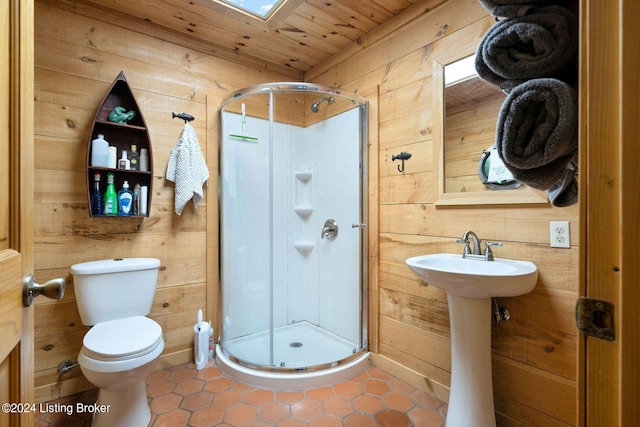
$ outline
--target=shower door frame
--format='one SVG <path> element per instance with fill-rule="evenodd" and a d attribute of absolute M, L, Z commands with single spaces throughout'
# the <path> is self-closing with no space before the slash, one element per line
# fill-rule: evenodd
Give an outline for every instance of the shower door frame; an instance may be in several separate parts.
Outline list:
<path fill-rule="evenodd" d="M 219 119 L 218 156 L 218 174 L 219 244 L 219 278 L 218 319 L 219 331 L 217 342 L 227 358 L 237 364 L 255 370 L 281 373 L 304 372 L 323 370 L 346 364 L 361 356 L 368 351 L 368 205 L 368 102 L 364 97 L 332 87 L 318 84 L 295 82 L 278 82 L 251 86 L 237 91 L 222 100 L 218 110 Z M 335 96 L 349 100 L 356 106 L 360 123 L 358 152 L 360 169 L 359 178 L 359 200 L 360 222 L 351 226 L 359 228 L 359 281 L 360 296 L 359 313 L 360 322 L 358 350 L 351 355 L 340 360 L 304 367 L 284 367 L 268 365 L 260 365 L 238 359 L 224 348 L 222 331 L 224 323 L 223 306 L 225 302 L 223 284 L 223 250 L 222 246 L 224 230 L 222 228 L 222 187 L 223 159 L 222 148 L 224 127 L 222 116 L 224 108 L 233 101 L 254 95 L 269 95 L 269 142 L 271 154 L 273 149 L 273 142 L 274 94 L 296 92 Z M 273 346 L 273 262 L 273 254 L 269 256 L 271 262 L 269 284 L 270 301 L 269 314 L 270 346 Z M 274 190 L 270 181 L 270 193 Z M 274 349 L 270 348 L 272 355 Z"/>

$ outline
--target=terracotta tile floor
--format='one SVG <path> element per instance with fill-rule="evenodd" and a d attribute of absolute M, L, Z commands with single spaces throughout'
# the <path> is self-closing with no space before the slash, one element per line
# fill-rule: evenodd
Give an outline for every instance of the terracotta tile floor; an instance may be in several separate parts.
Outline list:
<path fill-rule="evenodd" d="M 147 381 L 147 389 L 152 415 L 150 426 L 157 427 L 208 426 L 233 426 L 262 427 L 267 426 L 290 427 L 400 427 L 406 426 L 425 427 L 443 427 L 448 406 L 376 367 L 372 367 L 347 381 L 326 387 L 292 392 L 287 392 L 258 388 L 238 382 L 220 372 L 213 361 L 202 371 L 195 371 L 193 363 L 157 371 L 150 375 Z M 36 421 L 35 427 L 61 426 L 70 427 L 90 426 L 90 414 L 71 414 L 50 412 L 42 414 Z M 93 390 L 51 402 L 65 404 L 78 402 L 95 403 L 98 391 Z"/>

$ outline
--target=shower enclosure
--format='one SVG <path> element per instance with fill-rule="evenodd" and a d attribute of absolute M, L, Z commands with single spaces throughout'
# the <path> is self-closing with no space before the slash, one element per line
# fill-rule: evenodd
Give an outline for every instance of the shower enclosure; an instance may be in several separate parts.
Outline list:
<path fill-rule="evenodd" d="M 287 388 L 297 378 L 303 378 L 305 387 L 310 385 L 309 378 L 316 378 L 319 384 L 333 382 L 336 373 L 349 374 L 368 363 L 367 330 L 366 130 L 367 100 L 327 86 L 303 83 L 274 83 L 251 87 L 238 91 L 223 101 L 220 108 L 219 196 L 220 208 L 220 331 L 217 349 L 220 368 L 247 382 Z"/>

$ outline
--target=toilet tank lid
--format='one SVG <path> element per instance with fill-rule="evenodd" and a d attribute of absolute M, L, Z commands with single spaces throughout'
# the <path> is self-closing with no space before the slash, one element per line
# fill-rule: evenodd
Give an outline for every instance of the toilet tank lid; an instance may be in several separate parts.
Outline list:
<path fill-rule="evenodd" d="M 118 259 L 113 259 L 93 261 L 75 264 L 71 266 L 71 273 L 74 275 L 90 275 L 121 272 L 134 271 L 159 268 L 161 264 L 160 260 L 155 258 L 116 258 Z"/>

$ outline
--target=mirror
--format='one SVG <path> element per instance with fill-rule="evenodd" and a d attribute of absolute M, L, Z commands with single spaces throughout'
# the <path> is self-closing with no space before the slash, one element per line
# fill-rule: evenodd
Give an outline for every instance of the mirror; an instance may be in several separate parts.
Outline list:
<path fill-rule="evenodd" d="M 439 197 L 436 206 L 516 204 L 545 204 L 549 202 L 546 192 L 536 190 L 513 180 L 509 172 L 499 167 L 500 160 L 496 152 L 489 151 L 495 143 L 496 123 L 501 106 L 507 96 L 499 88 L 479 78 L 475 72 L 473 54 L 463 57 L 443 61 L 434 59 L 433 81 L 434 91 L 434 140 L 440 167 L 438 178 Z M 494 170 L 489 170 L 491 163 L 495 166 Z M 487 181 L 489 175 L 492 179 Z"/>

